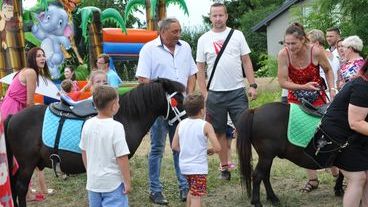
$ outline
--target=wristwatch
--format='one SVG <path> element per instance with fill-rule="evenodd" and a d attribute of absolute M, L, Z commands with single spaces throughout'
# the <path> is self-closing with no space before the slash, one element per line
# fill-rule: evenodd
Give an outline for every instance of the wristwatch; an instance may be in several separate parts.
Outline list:
<path fill-rule="evenodd" d="M 258 87 L 256 83 L 252 83 L 254 84 L 250 84 L 249 86 L 255 89 L 257 89 L 257 87 Z"/>

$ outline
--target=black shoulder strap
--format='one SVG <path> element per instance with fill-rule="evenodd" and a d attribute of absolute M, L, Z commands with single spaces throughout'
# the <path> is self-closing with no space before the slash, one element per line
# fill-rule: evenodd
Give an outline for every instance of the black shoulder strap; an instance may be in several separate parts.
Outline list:
<path fill-rule="evenodd" d="M 209 90 L 210 85 L 213 78 L 213 76 L 215 72 L 215 70 L 219 60 L 223 53 L 232 35 L 234 31 L 234 29 L 231 29 L 231 30 L 228 35 L 223 44 L 220 51 L 217 56 L 215 60 L 211 75 L 210 76 L 207 86 L 207 90 Z"/>

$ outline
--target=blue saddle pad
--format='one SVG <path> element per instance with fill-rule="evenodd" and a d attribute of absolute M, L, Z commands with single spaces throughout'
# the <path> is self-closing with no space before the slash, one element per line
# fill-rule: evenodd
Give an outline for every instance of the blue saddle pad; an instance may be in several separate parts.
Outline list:
<path fill-rule="evenodd" d="M 62 128 L 59 145 L 59 149 L 73 152 L 77 153 L 81 153 L 81 149 L 79 147 L 81 136 L 81 131 L 85 120 L 70 119 L 66 119 Z M 42 134 L 42 138 L 43 142 L 47 147 L 54 148 L 54 145 L 56 137 L 57 131 L 61 117 L 57 116 L 51 112 L 48 107 L 45 112 L 43 124 Z"/>

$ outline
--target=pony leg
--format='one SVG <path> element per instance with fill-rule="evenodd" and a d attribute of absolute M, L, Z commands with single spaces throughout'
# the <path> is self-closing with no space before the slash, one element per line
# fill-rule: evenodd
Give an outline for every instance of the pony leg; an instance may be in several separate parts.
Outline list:
<path fill-rule="evenodd" d="M 270 172 L 273 160 L 274 159 L 269 159 L 265 160 L 262 161 L 264 161 L 262 166 L 265 168 L 263 169 L 265 173 L 263 178 L 263 182 L 265 187 L 267 198 L 267 200 L 271 201 L 272 205 L 276 206 L 279 205 L 280 201 L 279 199 L 274 192 L 270 182 Z"/>
<path fill-rule="evenodd" d="M 31 168 L 25 169 L 21 169 L 20 167 L 18 178 L 16 184 L 16 188 L 18 199 L 19 207 L 25 207 L 27 206 L 26 201 L 26 196 L 28 191 L 29 185 L 33 173 L 34 167 L 32 170 Z"/>
<path fill-rule="evenodd" d="M 254 171 L 252 175 L 253 181 L 253 190 L 252 194 L 251 203 L 252 204 L 256 207 L 262 207 L 262 205 L 260 201 L 260 185 L 262 180 L 264 179 L 265 171 L 264 161 L 263 158 L 259 157 L 259 160 Z"/>

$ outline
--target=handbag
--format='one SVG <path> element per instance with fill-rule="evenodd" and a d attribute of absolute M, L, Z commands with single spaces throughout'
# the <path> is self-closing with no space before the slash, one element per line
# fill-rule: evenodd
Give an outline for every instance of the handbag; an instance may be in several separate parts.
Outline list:
<path fill-rule="evenodd" d="M 224 51 L 234 31 L 234 29 L 231 29 L 224 42 L 215 60 L 211 75 L 210 76 L 207 86 L 207 90 L 209 90 L 210 85 L 212 81 L 214 73 L 215 73 L 215 70 L 217 66 L 218 62 Z"/>
<path fill-rule="evenodd" d="M 296 90 L 293 92 L 296 98 L 297 98 L 301 103 L 303 99 L 309 102 L 310 103 L 312 103 L 317 100 L 320 95 L 320 92 L 315 90 Z"/>

